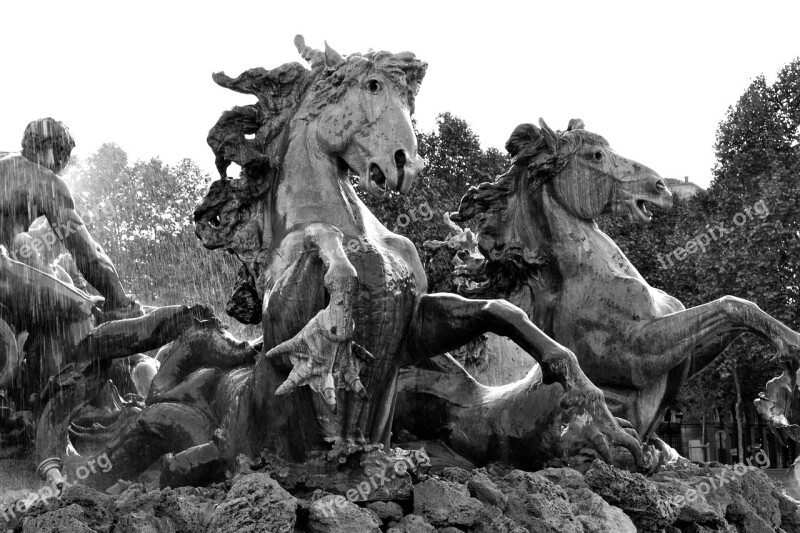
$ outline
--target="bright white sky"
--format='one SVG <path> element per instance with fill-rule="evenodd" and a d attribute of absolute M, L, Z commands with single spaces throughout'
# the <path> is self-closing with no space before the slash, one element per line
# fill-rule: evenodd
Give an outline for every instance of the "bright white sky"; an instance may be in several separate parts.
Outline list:
<path fill-rule="evenodd" d="M 508 2 L 497 0 L 475 4 L 427 1 L 369 2 L 260 1 L 168 2 L 32 2 L 23 0 L 3 3 L 0 47 L 4 69 L 0 86 L 0 151 L 17 151 L 25 125 L 31 120 L 49 115 L 68 124 L 77 141 L 75 156 L 86 157 L 107 141 L 118 142 L 133 159 L 159 156 L 170 164 L 188 156 L 213 173 L 213 156 L 204 139 L 223 109 L 254 102 L 253 98 L 217 87 L 210 73 L 222 70 L 233 76 L 250 67 L 272 68 L 289 61 L 302 61 L 292 44 L 295 33 L 303 33 L 308 44 L 321 49 L 325 39 L 342 54 L 375 48 L 397 52 L 409 49 L 430 65 L 418 99 L 416 117 L 423 132 L 433 129 L 436 114 L 447 110 L 468 121 L 485 146 L 501 147 L 516 124 L 544 119 L 555 129 L 564 129 L 570 117 L 583 118 L 589 130 L 605 135 L 617 152 L 652 167 L 664 177 L 685 177 L 707 187 L 714 162 L 713 147 L 717 125 L 754 77 L 763 72 L 770 81 L 781 67 L 800 54 L 800 3 L 794 2 L 634 2 Z"/>

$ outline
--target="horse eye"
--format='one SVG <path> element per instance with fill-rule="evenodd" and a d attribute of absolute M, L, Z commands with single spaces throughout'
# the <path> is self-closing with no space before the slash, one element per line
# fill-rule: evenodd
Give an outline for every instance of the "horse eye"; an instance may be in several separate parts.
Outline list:
<path fill-rule="evenodd" d="M 595 161 L 602 161 L 604 157 L 603 153 L 600 151 L 596 151 L 593 156 Z"/>
<path fill-rule="evenodd" d="M 367 90 L 372 93 L 376 93 L 380 91 L 381 90 L 381 86 L 380 81 L 372 79 L 374 80 L 369 80 L 367 84 Z"/>

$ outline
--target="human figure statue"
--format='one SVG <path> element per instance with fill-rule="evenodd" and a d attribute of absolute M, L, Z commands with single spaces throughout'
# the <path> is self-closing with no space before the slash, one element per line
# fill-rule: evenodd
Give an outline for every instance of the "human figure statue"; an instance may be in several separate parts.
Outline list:
<path fill-rule="evenodd" d="M 214 325 L 218 323 L 210 306 L 198 304 L 193 306 L 179 305 L 156 308 L 143 316 L 109 321 L 95 326 L 90 318 L 72 324 L 73 332 L 58 339 L 64 344 L 64 364 L 61 371 L 51 377 L 42 391 L 40 401 L 41 408 L 36 431 L 36 451 L 39 475 L 59 488 L 61 467 L 60 458 L 64 456 L 69 446 L 68 429 L 74 417 L 97 400 L 103 386 L 108 380 L 110 367 L 114 360 L 129 357 L 136 362 L 138 368 L 148 359 L 141 353 L 160 348 L 193 328 L 206 324 Z M 140 369 L 137 385 L 146 396 L 155 375 L 148 375 L 147 369 Z M 125 419 L 126 411 L 118 411 L 116 415 L 122 424 Z"/>
<path fill-rule="evenodd" d="M 0 345 L 6 347 L 0 355 L 0 368 L 8 370 L 14 365 L 19 366 L 23 347 L 19 345 L 19 336 L 24 332 L 28 333 L 25 349 L 27 366 L 23 382 L 14 386 L 10 383 L 0 384 L 0 389 L 16 388 L 17 404 L 40 387 L 43 381 L 59 371 L 64 361 L 64 350 L 60 332 L 71 318 L 61 313 L 66 308 L 83 308 L 84 313 L 91 310 L 91 303 L 79 303 L 86 294 L 74 287 L 61 286 L 52 278 L 64 273 L 57 267 L 47 265 L 39 252 L 44 246 L 60 240 L 73 257 L 77 270 L 102 296 L 105 301 L 102 314 L 96 312 L 98 323 L 113 317 L 122 318 L 141 315 L 141 310 L 135 300 L 125 294 L 115 267 L 103 250 L 92 238 L 74 207 L 73 199 L 68 187 L 59 175 L 63 170 L 76 143 L 64 124 L 51 118 L 32 121 L 24 131 L 21 154 L 0 153 L 0 247 L 7 251 L 0 261 L 0 281 L 9 284 L 4 295 L 0 296 L 0 318 L 8 326 L 1 335 L 15 339 L 3 339 Z M 52 229 L 52 242 L 33 237 L 28 231 L 35 222 L 40 226 L 43 219 Z M 96 297 L 93 302 L 99 306 L 102 299 Z M 52 336 L 52 329 L 58 330 L 60 335 Z"/>
<path fill-rule="evenodd" d="M 25 233 L 37 218 L 44 216 L 56 235 L 72 255 L 79 271 L 86 279 L 105 299 L 104 310 L 113 310 L 135 306 L 134 300 L 125 294 L 115 267 L 103 250 L 92 238 L 74 207 L 73 198 L 66 184 L 59 176 L 67 163 L 75 143 L 67 127 L 51 117 L 30 122 L 23 135 L 21 154 L 0 154 L 0 245 L 5 246 L 11 258 L 43 270 L 43 263 L 35 243 L 30 242 Z"/>

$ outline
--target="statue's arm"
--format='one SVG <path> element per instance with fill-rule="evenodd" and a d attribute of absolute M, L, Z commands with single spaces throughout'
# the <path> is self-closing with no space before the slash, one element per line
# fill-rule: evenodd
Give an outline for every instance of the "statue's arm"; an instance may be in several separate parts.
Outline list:
<path fill-rule="evenodd" d="M 93 301 L 89 296 L 72 286 L 65 284 L 53 276 L 12 259 L 0 250 L 0 306 L 4 306 L 12 312 L 16 320 L 23 323 L 40 320 L 36 315 L 37 310 L 45 309 L 50 313 L 67 321 L 88 319 L 91 315 Z M 27 305 L 19 305 L 23 301 Z"/>
<path fill-rule="evenodd" d="M 105 309 L 116 309 L 130 305 L 130 300 L 125 293 L 115 267 L 100 245 L 93 240 L 82 219 L 75 210 L 72 195 L 63 180 L 46 169 L 35 165 L 42 170 L 35 181 L 37 185 L 35 200 L 57 235 L 71 253 L 79 270 L 87 281 L 106 298 Z"/>
<path fill-rule="evenodd" d="M 176 305 L 159 308 L 141 317 L 105 322 L 93 330 L 79 345 L 77 350 L 81 357 L 96 360 L 104 360 L 124 357 L 158 348 L 173 340 L 198 321 L 210 320 L 214 318 L 213 309 L 204 305 L 195 305 L 190 307 L 183 305 Z"/>
<path fill-rule="evenodd" d="M 335 407 L 337 403 L 337 387 L 333 373 L 339 375 L 349 389 L 364 398 L 366 392 L 358 376 L 359 363 L 356 358 L 365 361 L 371 361 L 375 358 L 362 347 L 352 341 L 354 329 L 353 308 L 357 283 L 357 271 L 348 259 L 342 243 L 343 233 L 336 228 L 324 223 L 315 223 L 305 227 L 304 244 L 306 250 L 316 249 L 325 266 L 324 284 L 329 294 L 329 304 L 314 316 L 298 334 L 268 351 L 265 355 L 269 357 L 288 355 L 293 365 L 293 369 L 285 381 L 276 391 L 276 395 L 286 394 L 303 385 L 308 385 L 313 390 L 321 394 L 328 405 Z"/>

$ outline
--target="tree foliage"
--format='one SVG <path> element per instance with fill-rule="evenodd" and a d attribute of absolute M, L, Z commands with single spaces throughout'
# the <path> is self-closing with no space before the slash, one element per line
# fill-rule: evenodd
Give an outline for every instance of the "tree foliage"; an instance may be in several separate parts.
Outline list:
<path fill-rule="evenodd" d="M 158 158 L 130 163 L 126 152 L 115 143 L 108 143 L 84 161 L 77 161 L 70 170 L 76 206 L 94 239 L 101 244 L 119 271 L 124 287 L 142 303 L 150 305 L 166 305 L 195 302 L 208 302 L 222 314 L 238 267 L 235 260 L 226 254 L 209 251 L 199 246 L 194 233 L 192 214 L 196 205 L 202 198 L 211 180 L 192 160 L 184 159 L 175 166 L 167 165 Z M 256 330 L 235 323 L 234 328 L 238 335 L 253 336 Z"/>
<path fill-rule="evenodd" d="M 782 69 L 771 86 L 762 75 L 754 79 L 735 105 L 730 107 L 718 128 L 715 148 L 717 160 L 709 190 L 685 202 L 678 202 L 671 213 L 657 215 L 649 227 L 626 227 L 619 221 L 603 221 L 603 226 L 650 283 L 677 297 L 689 308 L 728 295 L 734 295 L 753 301 L 766 312 L 796 330 L 800 329 L 800 155 L 798 149 L 798 128 L 800 124 L 800 57 Z M 780 365 L 771 360 L 774 350 L 748 334 L 739 340 L 705 370 L 690 380 L 682 392 L 680 400 L 684 408 L 697 412 L 706 409 L 730 410 L 736 401 L 733 375 L 739 375 L 744 404 L 750 405 L 767 380 L 780 373 Z M 704 253 L 697 253 L 664 268 L 657 259 L 658 254 L 666 255 L 696 236 L 719 224 L 731 230 L 723 237 L 711 241 Z M 748 216 L 757 204 L 769 210 L 766 216 Z"/>
<path fill-rule="evenodd" d="M 210 182 L 210 177 L 204 174 L 192 160 L 184 159 L 176 167 L 170 167 L 157 158 L 128 164 L 127 154 L 115 143 L 106 143 L 83 163 L 78 163 L 72 174 L 77 175 L 73 189 L 83 202 L 84 213 L 92 231 L 103 238 L 104 242 L 113 242 L 120 250 L 126 251 L 132 242 L 159 240 L 169 236 L 177 236 L 186 227 L 192 224 L 191 215 L 197 202 L 203 195 Z"/>
<path fill-rule="evenodd" d="M 451 275 L 453 267 L 450 256 L 443 253 L 431 253 L 424 250 L 423 243 L 427 240 L 445 238 L 450 232 L 443 219 L 444 213 L 456 211 L 461 199 L 469 187 L 492 179 L 503 172 L 510 163 L 509 158 L 494 148 L 481 150 L 479 138 L 465 120 L 446 112 L 437 117 L 435 131 L 417 133 L 419 154 L 427 160 L 427 167 L 417 176 L 409 194 L 403 196 L 391 191 L 381 200 L 359 190 L 359 196 L 384 225 L 393 231 L 409 238 L 415 245 L 424 263 L 429 285 L 429 292 L 453 292 Z"/>

